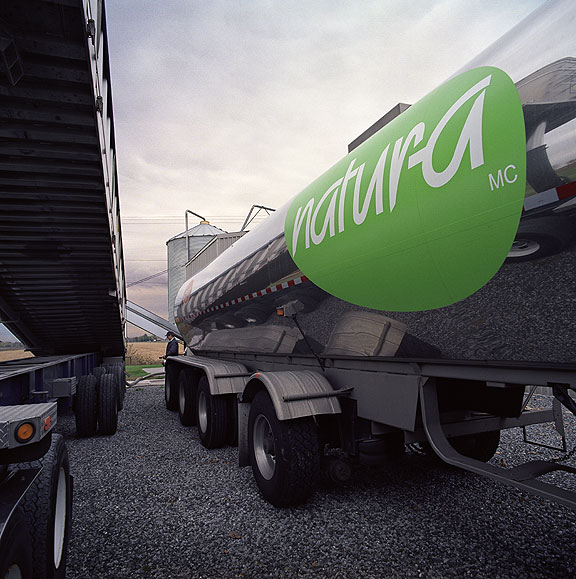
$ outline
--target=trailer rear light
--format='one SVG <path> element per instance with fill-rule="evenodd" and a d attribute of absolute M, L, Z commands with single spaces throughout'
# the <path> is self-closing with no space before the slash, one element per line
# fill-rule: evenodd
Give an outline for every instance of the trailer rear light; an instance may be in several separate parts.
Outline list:
<path fill-rule="evenodd" d="M 18 426 L 15 432 L 15 436 L 17 441 L 21 443 L 28 442 L 33 437 L 35 433 L 35 429 L 34 425 L 30 422 L 24 422 Z"/>

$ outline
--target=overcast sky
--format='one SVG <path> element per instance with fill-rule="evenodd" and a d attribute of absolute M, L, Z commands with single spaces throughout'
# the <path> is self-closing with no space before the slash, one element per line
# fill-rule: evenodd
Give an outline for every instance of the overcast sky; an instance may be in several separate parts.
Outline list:
<path fill-rule="evenodd" d="M 252 203 L 279 207 L 346 154 L 347 144 L 399 102 L 414 103 L 541 4 L 544 0 L 364 0 L 136 0 L 106 0 L 123 233 L 128 283 L 166 269 L 166 240 L 184 229 L 184 213 L 187 208 L 208 217 L 213 224 L 227 230 L 238 229 Z M 129 288 L 129 298 L 165 317 L 168 310 L 165 275 L 147 283 Z"/>

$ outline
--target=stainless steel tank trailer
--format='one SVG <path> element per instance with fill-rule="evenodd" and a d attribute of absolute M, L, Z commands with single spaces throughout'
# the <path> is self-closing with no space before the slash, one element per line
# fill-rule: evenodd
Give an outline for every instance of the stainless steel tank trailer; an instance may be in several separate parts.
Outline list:
<path fill-rule="evenodd" d="M 370 465 L 386 464 L 403 453 L 406 444 L 421 443 L 448 463 L 574 507 L 575 494 L 538 478 L 551 470 L 575 473 L 575 469 L 557 462 L 537 461 L 506 470 L 488 463 L 498 447 L 501 429 L 553 421 L 562 433 L 560 402 L 574 413 L 576 323 L 574 217 L 576 206 L 576 47 L 573 40 L 576 9 L 569 0 L 546 3 L 452 77 L 413 106 L 397 108 L 353 142 L 347 155 L 289 202 L 185 282 L 176 298 L 173 315 L 187 347 L 185 355 L 167 360 L 165 389 L 167 409 L 178 410 L 182 423 L 197 426 L 202 444 L 209 449 L 237 441 L 240 466 L 251 466 L 261 494 L 275 506 L 298 504 L 312 494 L 323 466 L 336 478 L 348 476 L 344 458 Z M 530 410 L 525 395 L 528 386 L 548 388 L 555 395 L 552 409 Z"/>

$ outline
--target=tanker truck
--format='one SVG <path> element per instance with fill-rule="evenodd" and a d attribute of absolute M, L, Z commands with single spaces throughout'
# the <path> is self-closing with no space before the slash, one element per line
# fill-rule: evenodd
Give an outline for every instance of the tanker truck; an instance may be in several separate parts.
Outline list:
<path fill-rule="evenodd" d="M 197 426 L 201 443 L 208 448 L 238 443 L 239 466 L 250 466 L 262 496 L 280 508 L 303 502 L 313 493 L 323 469 L 334 479 L 348 478 L 351 464 L 392 465 L 408 445 L 419 444 L 447 463 L 575 508 L 576 494 L 539 478 L 549 472 L 573 475 L 576 469 L 559 461 L 532 461 L 509 469 L 489 462 L 496 452 L 502 429 L 552 422 L 562 434 L 562 405 L 574 413 L 576 325 L 574 224 L 576 205 L 576 46 L 573 40 L 576 8 L 569 0 L 546 3 L 440 86 L 412 106 L 399 105 L 351 143 L 348 154 L 287 203 L 201 269 L 194 263 L 207 261 L 199 254 L 188 264 L 189 278 L 181 287 L 174 303 L 175 320 L 186 346 L 185 355 L 166 359 L 165 402 L 168 409 L 178 411 L 182 424 Z M 551 408 L 532 409 L 528 400 L 537 387 L 553 394 Z"/>

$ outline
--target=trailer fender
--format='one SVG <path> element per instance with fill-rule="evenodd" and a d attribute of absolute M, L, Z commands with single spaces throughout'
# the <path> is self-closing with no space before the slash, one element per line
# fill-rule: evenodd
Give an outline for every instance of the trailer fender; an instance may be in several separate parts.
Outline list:
<path fill-rule="evenodd" d="M 251 374 L 243 364 L 233 362 L 217 360 L 197 356 L 184 355 L 169 357 L 166 363 L 167 367 L 186 366 L 201 370 L 206 376 L 209 383 L 211 395 L 237 394 L 242 392 Z M 179 367 L 178 372 L 182 369 Z"/>
<path fill-rule="evenodd" d="M 238 444 L 239 452 L 239 466 L 249 466 L 248 429 L 248 420 L 251 402 L 258 391 L 266 389 L 273 403 L 277 417 L 281 421 L 324 414 L 341 414 L 341 408 L 340 403 L 335 394 L 335 390 L 330 383 L 322 374 L 311 371 L 291 371 L 287 372 L 258 372 L 252 375 L 240 397 L 238 406 L 239 438 Z"/>

